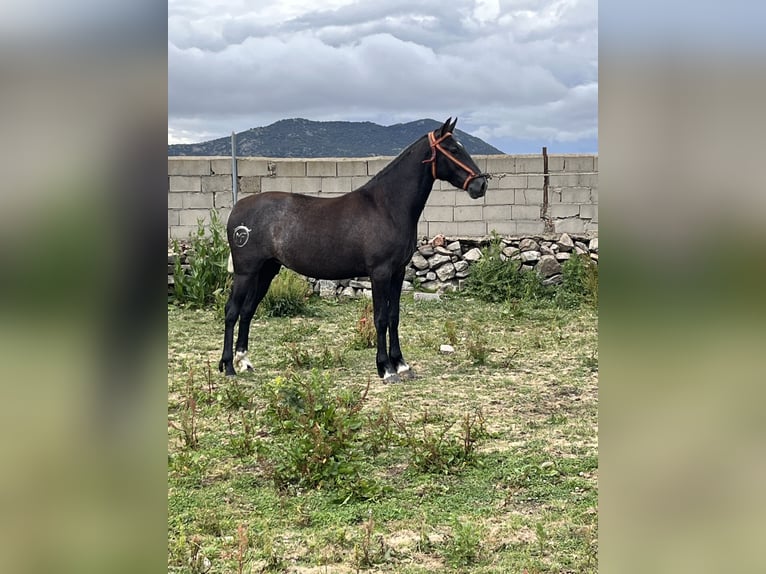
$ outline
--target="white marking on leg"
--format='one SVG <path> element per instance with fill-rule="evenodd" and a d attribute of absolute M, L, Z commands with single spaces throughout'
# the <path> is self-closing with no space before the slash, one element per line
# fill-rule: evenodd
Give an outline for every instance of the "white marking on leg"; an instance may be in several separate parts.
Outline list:
<path fill-rule="evenodd" d="M 406 363 L 401 363 L 397 368 L 397 374 L 401 374 L 410 371 L 410 366 L 405 362 Z"/>
<path fill-rule="evenodd" d="M 228 257 L 227 266 L 227 271 L 230 273 L 234 273 L 234 269 L 232 256 L 230 252 Z"/>
<path fill-rule="evenodd" d="M 233 364 L 236 370 L 240 372 L 243 372 L 248 369 L 253 369 L 253 366 L 247 356 L 247 351 L 236 351 L 233 361 Z"/>
<path fill-rule="evenodd" d="M 397 382 L 400 380 L 397 373 L 392 372 L 390 371 L 386 371 L 383 378 L 384 383 L 393 382 Z"/>

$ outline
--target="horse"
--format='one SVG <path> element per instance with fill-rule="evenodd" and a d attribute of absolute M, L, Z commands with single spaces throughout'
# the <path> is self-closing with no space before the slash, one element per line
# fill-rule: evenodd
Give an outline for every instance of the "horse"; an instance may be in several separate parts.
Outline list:
<path fill-rule="evenodd" d="M 367 276 L 371 279 L 374 323 L 377 336 L 376 364 L 378 376 L 388 383 L 415 376 L 402 354 L 399 339 L 400 296 L 406 267 L 416 248 L 417 224 L 436 179 L 443 180 L 465 191 L 475 200 L 485 195 L 489 174 L 482 173 L 453 132 L 458 119 L 448 118 L 441 127 L 420 137 L 364 185 L 339 197 L 325 198 L 282 192 L 265 192 L 246 197 L 236 203 L 227 221 L 227 237 L 231 253 L 229 262 L 234 274 L 230 295 L 226 304 L 223 352 L 219 364 L 219 370 L 229 376 L 236 375 L 235 365 L 241 370 L 254 368 L 247 357 L 250 324 L 256 310 L 282 265 L 308 277 L 331 280 Z M 235 349 L 233 343 L 234 327 L 238 319 L 240 325 Z M 385 346 L 387 332 L 391 345 Z"/>

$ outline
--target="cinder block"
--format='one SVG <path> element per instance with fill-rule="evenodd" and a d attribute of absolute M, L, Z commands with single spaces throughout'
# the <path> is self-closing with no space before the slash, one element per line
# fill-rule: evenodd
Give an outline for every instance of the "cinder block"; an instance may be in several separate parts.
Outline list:
<path fill-rule="evenodd" d="M 598 207 L 595 205 L 580 205 L 579 216 L 584 219 L 588 219 L 594 222 L 598 222 Z"/>
<path fill-rule="evenodd" d="M 568 218 L 564 219 L 553 219 L 554 228 L 556 233 L 566 233 L 570 234 L 583 233 L 585 232 L 585 222 L 578 218 Z"/>
<path fill-rule="evenodd" d="M 370 176 L 363 176 L 351 176 L 351 186 L 353 190 L 357 189 L 362 186 L 369 182 L 373 178 Z"/>
<path fill-rule="evenodd" d="M 487 164 L 486 171 L 491 174 L 508 173 L 515 173 L 515 166 L 516 158 L 513 156 L 505 155 L 503 156 L 491 156 L 487 158 Z"/>
<path fill-rule="evenodd" d="M 177 226 L 180 224 L 179 210 L 169 209 L 168 212 L 168 227 Z"/>
<path fill-rule="evenodd" d="M 321 178 L 321 189 L 323 194 L 330 194 L 334 193 L 338 194 L 347 193 L 352 191 L 352 177 L 335 177 L 331 178 Z"/>
<path fill-rule="evenodd" d="M 182 207 L 185 209 L 208 209 L 213 207 L 213 193 L 182 193 Z"/>
<path fill-rule="evenodd" d="M 206 225 L 210 222 L 210 215 L 209 210 L 199 209 L 185 209 L 180 212 L 180 218 L 179 222 L 181 226 L 193 226 L 196 228 L 198 220 L 202 219 Z"/>
<path fill-rule="evenodd" d="M 534 189 L 542 189 L 544 185 L 544 181 L 545 175 L 529 175 L 527 178 L 527 187 Z"/>
<path fill-rule="evenodd" d="M 451 184 L 450 182 L 442 180 L 435 180 L 434 184 L 432 189 L 445 190 L 458 190 L 461 189 Z"/>
<path fill-rule="evenodd" d="M 514 203 L 521 205 L 542 205 L 543 201 L 543 189 L 520 189 L 515 191 Z"/>
<path fill-rule="evenodd" d="M 168 193 L 167 198 L 167 203 L 168 209 L 175 208 L 182 208 L 182 194 L 178 193 Z"/>
<path fill-rule="evenodd" d="M 259 193 L 261 190 L 261 177 L 257 176 L 238 176 L 238 198 L 245 194 Z"/>
<path fill-rule="evenodd" d="M 565 188 L 561 190 L 561 203 L 576 203 L 587 204 L 591 203 L 590 195 L 591 193 L 589 188 Z"/>
<path fill-rule="evenodd" d="M 542 155 L 535 155 L 533 156 L 517 156 L 515 164 L 515 173 L 543 173 L 543 160 Z"/>
<path fill-rule="evenodd" d="M 231 176 L 232 172 L 232 162 L 231 158 L 220 158 L 216 159 L 211 159 L 211 170 L 212 174 L 217 175 L 227 175 Z M 238 175 L 240 175 L 239 170 L 238 171 Z"/>
<path fill-rule="evenodd" d="M 548 168 L 549 172 L 560 172 L 564 170 L 565 156 L 561 155 L 548 155 Z"/>
<path fill-rule="evenodd" d="M 435 190 L 431 192 L 428 200 L 427 205 L 436 206 L 455 206 L 455 197 L 458 192 L 454 190 Z"/>
<path fill-rule="evenodd" d="M 513 235 L 517 234 L 517 222 L 509 220 L 500 221 L 486 220 L 486 226 L 487 230 L 490 235 L 494 232 L 501 235 Z"/>
<path fill-rule="evenodd" d="M 597 155 L 595 156 L 594 157 L 594 171 L 596 172 L 600 171 L 598 169 L 598 155 Z"/>
<path fill-rule="evenodd" d="M 170 233 L 170 238 L 175 239 L 184 240 L 189 238 L 192 233 L 196 232 L 197 227 L 196 224 L 192 226 L 185 225 L 173 226 L 169 227 Z"/>
<path fill-rule="evenodd" d="M 487 226 L 485 221 L 457 221 L 457 235 L 464 236 L 481 237 L 487 234 Z"/>
<path fill-rule="evenodd" d="M 483 219 L 483 206 L 480 205 L 476 206 L 460 206 L 454 208 L 454 221 L 479 221 Z"/>
<path fill-rule="evenodd" d="M 354 160 L 338 159 L 336 162 L 336 175 L 341 177 L 346 176 L 367 176 L 367 161 Z"/>
<path fill-rule="evenodd" d="M 214 208 L 228 208 L 232 207 L 232 202 L 233 200 L 231 191 L 226 192 L 218 192 L 214 193 Z"/>
<path fill-rule="evenodd" d="M 334 160 L 315 160 L 306 162 L 306 176 L 327 177 L 333 177 L 337 176 L 336 163 Z"/>
<path fill-rule="evenodd" d="M 519 235 L 538 235 L 544 233 L 544 222 L 541 220 L 537 221 L 516 221 L 516 233 Z"/>
<path fill-rule="evenodd" d="M 503 205 L 501 206 L 485 206 L 483 209 L 483 218 L 488 221 L 497 221 L 512 220 L 512 205 Z"/>
<path fill-rule="evenodd" d="M 549 215 L 554 218 L 559 218 L 574 217 L 579 216 L 580 212 L 580 206 L 571 204 L 557 204 L 553 205 L 549 205 Z"/>
<path fill-rule="evenodd" d="M 322 188 L 322 179 L 318 177 L 305 177 L 301 178 L 291 178 L 291 189 L 292 193 L 318 193 Z"/>
<path fill-rule="evenodd" d="M 579 181 L 579 185 L 583 187 L 590 187 L 594 188 L 598 186 L 598 173 L 592 173 L 588 174 L 584 173 L 578 175 Z"/>
<path fill-rule="evenodd" d="M 169 191 L 174 192 L 197 192 L 201 191 L 201 176 L 170 176 Z"/>
<path fill-rule="evenodd" d="M 581 156 L 566 156 L 564 164 L 564 170 L 567 172 L 573 172 L 577 173 L 582 172 L 590 172 L 594 171 L 594 156 L 588 156 L 585 155 Z"/>
<path fill-rule="evenodd" d="M 307 175 L 306 168 L 306 160 L 283 160 L 275 161 L 275 171 L 276 177 L 304 177 Z"/>
<path fill-rule="evenodd" d="M 243 158 L 241 159 L 237 159 L 237 173 L 238 177 L 249 176 L 264 176 L 269 175 L 269 168 L 268 170 L 269 161 L 264 159 Z"/>
<path fill-rule="evenodd" d="M 598 223 L 594 222 L 590 221 L 592 222 L 586 222 L 585 229 L 586 233 L 598 233 Z"/>
<path fill-rule="evenodd" d="M 485 205 L 510 205 L 515 203 L 515 193 L 519 190 L 507 189 L 488 189 L 488 190 L 484 197 L 484 201 Z"/>
<path fill-rule="evenodd" d="M 432 206 L 427 205 L 424 210 L 423 215 L 424 219 L 429 222 L 439 221 L 442 222 L 450 222 L 454 220 L 453 217 L 454 210 L 452 207 Z"/>
<path fill-rule="evenodd" d="M 428 222 L 427 222 L 420 220 L 417 225 L 417 237 L 421 237 L 428 236 Z"/>
<path fill-rule="evenodd" d="M 439 234 L 442 234 L 449 237 L 454 236 L 458 234 L 458 224 L 455 222 L 428 222 L 428 236 L 431 238 Z"/>
<path fill-rule="evenodd" d="M 479 173 L 487 173 L 487 156 L 471 156 L 479 169 Z"/>
<path fill-rule="evenodd" d="M 492 178 L 489 182 L 488 188 L 505 189 L 513 189 L 526 188 L 528 185 L 528 176 L 524 175 L 503 175 L 505 176 Z"/>
<path fill-rule="evenodd" d="M 260 179 L 261 192 L 277 191 L 286 192 L 291 192 L 292 177 L 264 177 Z"/>
<path fill-rule="evenodd" d="M 484 205 L 486 195 L 480 198 L 473 199 L 466 191 L 462 190 L 455 190 L 455 206 L 471 206 Z"/>
<path fill-rule="evenodd" d="M 211 175 L 211 162 L 209 159 L 182 157 L 168 157 L 168 175 L 188 176 L 203 175 Z"/>
<path fill-rule="evenodd" d="M 579 174 L 551 174 L 549 177 L 549 186 L 554 188 L 579 187 Z"/>
<path fill-rule="evenodd" d="M 541 218 L 541 207 L 533 205 L 512 205 L 512 218 L 515 220 L 536 220 Z"/>
<path fill-rule="evenodd" d="M 395 158 L 385 157 L 384 157 L 367 160 L 367 175 L 372 176 L 376 174 L 391 162 Z"/>
<path fill-rule="evenodd" d="M 208 192 L 231 191 L 232 183 L 231 175 L 213 175 L 211 176 L 202 177 L 202 192 Z"/>

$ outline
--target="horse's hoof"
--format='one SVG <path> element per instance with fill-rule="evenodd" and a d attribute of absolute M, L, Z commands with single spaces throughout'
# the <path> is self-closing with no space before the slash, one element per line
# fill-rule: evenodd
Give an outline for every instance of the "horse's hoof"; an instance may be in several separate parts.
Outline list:
<path fill-rule="evenodd" d="M 400 383 L 401 379 L 398 374 L 394 373 L 386 373 L 383 377 L 383 384 Z"/>

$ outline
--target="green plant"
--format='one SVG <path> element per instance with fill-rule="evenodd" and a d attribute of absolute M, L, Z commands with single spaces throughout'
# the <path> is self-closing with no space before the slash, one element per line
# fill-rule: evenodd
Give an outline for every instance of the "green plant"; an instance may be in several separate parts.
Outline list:
<path fill-rule="evenodd" d="M 349 346 L 353 349 L 361 350 L 374 347 L 377 339 L 377 334 L 374 323 L 373 310 L 372 302 L 364 299 L 359 308 L 359 318 L 355 326 L 354 336 Z"/>
<path fill-rule="evenodd" d="M 310 285 L 304 277 L 286 268 L 282 268 L 272 282 L 268 291 L 258 307 L 258 316 L 273 317 L 290 317 L 309 314 L 310 310 L 309 304 L 311 293 Z"/>
<path fill-rule="evenodd" d="M 556 294 L 556 302 L 560 307 L 573 308 L 583 304 L 598 306 L 598 267 L 587 254 L 573 254 L 562 266 L 562 282 Z"/>
<path fill-rule="evenodd" d="M 259 456 L 266 470 L 278 487 L 283 488 L 291 484 L 309 488 L 334 488 L 342 499 L 357 498 L 372 498 L 380 492 L 379 484 L 366 472 L 369 462 L 363 444 L 362 432 L 365 418 L 360 412 L 365 401 L 369 385 L 363 390 L 333 389 L 328 375 L 313 370 L 307 378 L 294 374 L 277 378 L 265 388 L 266 399 L 265 420 L 271 431 L 270 439 L 259 443 Z"/>
<path fill-rule="evenodd" d="M 229 439 L 229 448 L 232 453 L 241 458 L 252 456 L 255 452 L 255 418 L 253 414 L 243 409 L 239 411 L 242 431 L 240 435 L 234 428 L 230 418 L 228 423 L 232 433 Z"/>
<path fill-rule="evenodd" d="M 445 321 L 444 326 L 444 331 L 448 342 L 452 345 L 457 345 L 457 326 L 455 321 L 451 319 Z"/>
<path fill-rule="evenodd" d="M 452 522 L 452 534 L 444 551 L 444 557 L 448 564 L 455 568 L 464 567 L 474 564 L 479 561 L 481 548 L 482 533 L 478 527 L 469 522 L 463 523 L 456 519 Z"/>
<path fill-rule="evenodd" d="M 466 348 L 470 357 L 474 364 L 479 365 L 486 364 L 491 352 L 488 339 L 482 327 L 472 322 L 469 326 L 469 330 L 466 342 Z"/>
<path fill-rule="evenodd" d="M 198 413 L 196 392 L 194 388 L 194 381 L 193 372 L 190 368 L 186 381 L 185 390 L 185 396 L 183 397 L 179 416 L 180 420 L 180 427 L 172 421 L 168 421 L 168 425 L 180 431 L 184 446 L 188 449 L 196 449 L 199 444 L 197 432 L 198 427 L 197 414 Z"/>
<path fill-rule="evenodd" d="M 174 269 L 174 294 L 176 303 L 188 305 L 193 308 L 202 308 L 224 297 L 228 280 L 227 262 L 229 251 L 225 229 L 216 210 L 210 210 L 210 223 L 206 226 L 202 219 L 198 219 L 197 228 L 189 240 L 189 248 L 187 252 L 187 271 L 183 267 L 181 254 L 183 250 L 178 240 L 173 240 L 173 249 L 176 254 Z"/>

